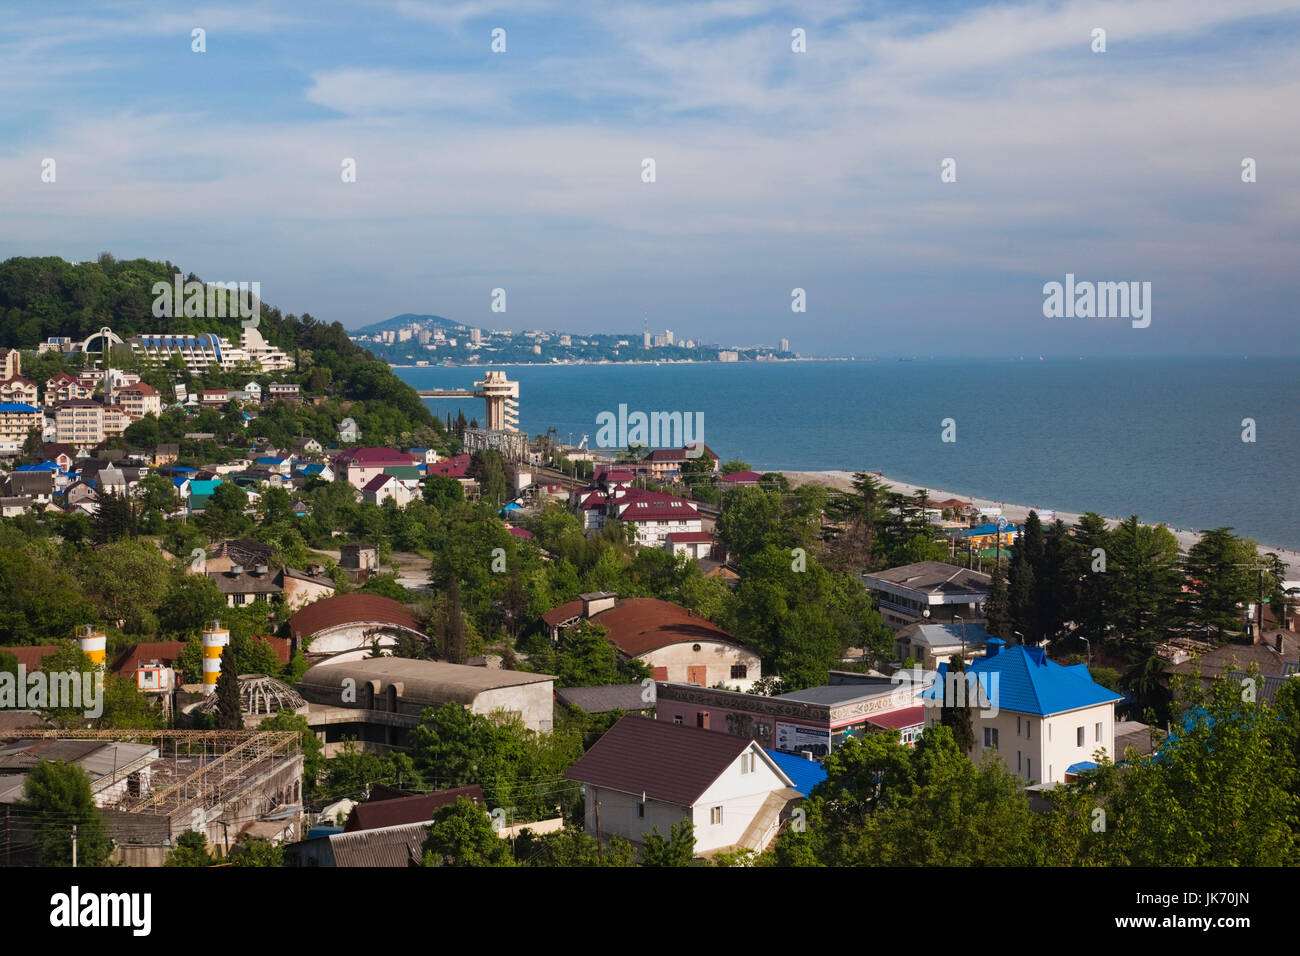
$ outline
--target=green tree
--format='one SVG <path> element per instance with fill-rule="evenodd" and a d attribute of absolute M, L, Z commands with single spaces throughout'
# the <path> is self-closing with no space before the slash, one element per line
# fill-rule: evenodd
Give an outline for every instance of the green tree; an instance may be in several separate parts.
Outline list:
<path fill-rule="evenodd" d="M 176 845 L 167 855 L 164 866 L 169 867 L 204 867 L 212 865 L 217 860 L 209 853 L 207 840 L 203 833 L 193 830 L 187 830 L 178 837 Z"/>
<path fill-rule="evenodd" d="M 666 839 L 659 831 L 657 826 L 649 833 L 645 834 L 639 865 L 649 867 L 679 867 L 690 866 L 694 858 L 695 840 L 693 824 L 688 820 L 684 820 L 671 826 L 669 835 Z"/>
<path fill-rule="evenodd" d="M 1227 631 L 1241 631 L 1245 629 L 1242 607 L 1257 602 L 1260 580 L 1265 569 L 1254 542 L 1233 536 L 1231 528 L 1222 527 L 1202 532 L 1201 538 L 1188 550 L 1185 571 L 1189 591 L 1186 602 L 1186 616 L 1195 624 L 1212 631 L 1221 641 Z"/>
<path fill-rule="evenodd" d="M 282 867 L 284 863 L 284 851 L 282 846 L 272 844 L 264 838 L 249 837 L 240 841 L 231 850 L 231 865 L 242 867 Z"/>
<path fill-rule="evenodd" d="M 953 654 L 949 661 L 947 673 L 943 675 L 943 704 L 940 717 L 941 725 L 948 728 L 954 741 L 963 754 L 969 754 L 975 743 L 975 735 L 972 723 L 971 697 L 978 693 L 973 681 L 968 679 L 966 663 L 961 654 Z"/>
<path fill-rule="evenodd" d="M 424 866 L 514 866 L 508 842 L 498 836 L 488 815 L 481 806 L 466 798 L 460 796 L 455 803 L 441 808 L 435 815 L 422 848 Z"/>
<path fill-rule="evenodd" d="M 43 759 L 30 769 L 24 784 L 24 798 L 18 806 L 27 817 L 43 866 L 71 866 L 74 834 L 76 843 L 77 866 L 104 866 L 113 847 L 101 815 L 94 802 L 89 775 L 77 765 Z"/>
<path fill-rule="evenodd" d="M 216 713 L 217 727 L 224 730 L 243 729 L 243 716 L 234 648 L 228 643 L 222 650 L 221 659 L 221 671 L 217 680 L 216 692 L 218 700 Z"/>

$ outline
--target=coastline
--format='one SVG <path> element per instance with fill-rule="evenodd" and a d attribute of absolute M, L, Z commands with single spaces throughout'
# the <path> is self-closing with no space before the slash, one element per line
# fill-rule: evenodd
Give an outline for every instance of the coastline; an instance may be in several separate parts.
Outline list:
<path fill-rule="evenodd" d="M 1014 524 L 1022 524 L 1031 509 L 1041 514 L 1045 511 L 1054 511 L 1055 517 L 1069 525 L 1078 521 L 1082 514 L 1052 509 L 1041 505 L 1028 506 L 967 495 L 889 478 L 879 472 L 872 472 L 885 484 L 897 492 L 911 496 L 921 490 L 926 490 L 933 501 L 954 498 L 970 502 L 979 507 L 1001 508 L 1002 516 Z M 786 477 L 792 487 L 808 484 L 818 485 L 840 491 L 852 491 L 852 482 L 855 472 L 835 470 L 807 471 L 783 471 L 778 472 Z M 1286 564 L 1288 575 L 1294 577 L 1300 568 L 1300 554 L 1294 550 L 1260 544 L 1258 549 L 1261 555 L 1274 553 Z M 1177 540 L 1180 550 L 1185 553 L 1196 543 L 1200 536 L 1198 531 L 1168 527 Z M 1113 516 L 1105 516 L 1107 528 L 1114 528 L 1123 519 Z"/>

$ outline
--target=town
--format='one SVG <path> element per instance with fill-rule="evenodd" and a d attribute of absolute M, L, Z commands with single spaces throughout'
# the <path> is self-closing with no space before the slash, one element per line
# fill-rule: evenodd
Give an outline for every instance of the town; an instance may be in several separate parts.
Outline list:
<path fill-rule="evenodd" d="M 1220 527 L 1183 551 L 1167 528 L 1130 518 L 1111 528 L 1092 512 L 1071 524 L 1032 513 L 1019 525 L 963 499 L 898 494 L 865 470 L 842 492 L 728 459 L 702 441 L 675 447 L 588 448 L 518 431 L 519 384 L 490 369 L 471 394 L 485 403 L 483 420 L 442 419 L 338 327 L 268 309 L 258 329 L 189 318 L 190 333 L 98 329 L 0 348 L 0 675 L 94 675 L 102 691 L 95 715 L 68 699 L 0 710 L 0 859 L 7 865 L 312 866 L 1234 865 L 1283 863 L 1296 847 L 1294 754 L 1300 737 L 1300 627 L 1285 563 Z M 1218 813 L 1223 793 L 1242 796 L 1232 821 Z"/>

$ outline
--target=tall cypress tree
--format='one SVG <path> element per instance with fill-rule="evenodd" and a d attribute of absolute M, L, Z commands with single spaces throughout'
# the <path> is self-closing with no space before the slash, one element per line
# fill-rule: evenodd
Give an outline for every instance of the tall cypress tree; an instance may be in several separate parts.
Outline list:
<path fill-rule="evenodd" d="M 943 696 L 943 705 L 940 716 L 941 725 L 949 727 L 957 744 L 965 754 L 969 754 L 974 745 L 975 738 L 971 716 L 970 699 L 974 692 L 970 690 L 966 675 L 966 664 L 961 654 L 955 654 L 949 659 L 948 670 L 942 690 Z M 948 675 L 957 675 L 955 678 Z"/>
<path fill-rule="evenodd" d="M 243 729 L 243 721 L 237 671 L 232 644 L 227 644 L 221 655 L 221 672 L 218 678 L 216 692 L 218 697 L 217 716 L 217 728 L 225 730 L 236 730 Z"/>
<path fill-rule="evenodd" d="M 1003 566 L 1000 562 L 993 572 L 990 596 L 985 605 L 986 628 L 990 634 L 1005 640 L 1011 639 L 1012 623 L 1006 573 Z"/>

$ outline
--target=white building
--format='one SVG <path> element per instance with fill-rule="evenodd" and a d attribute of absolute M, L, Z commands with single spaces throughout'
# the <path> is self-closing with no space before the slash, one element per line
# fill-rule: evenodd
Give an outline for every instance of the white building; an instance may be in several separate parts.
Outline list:
<path fill-rule="evenodd" d="M 941 708 L 937 705 L 946 695 L 952 699 L 961 683 L 970 706 L 975 744 L 969 756 L 978 763 L 988 751 L 996 753 L 1008 768 L 1028 784 L 1065 782 L 1067 777 L 1095 766 L 1095 756 L 1103 754 L 1115 760 L 1115 705 L 1123 697 L 1094 682 L 1085 665 L 1062 666 L 1048 659 L 1043 648 L 1017 646 L 1002 650 L 1004 642 L 995 638 L 988 640 L 986 657 L 976 659 L 968 669 L 967 681 L 949 681 L 947 664 L 941 665 L 933 685 L 923 695 L 927 701 L 926 725 L 931 728 L 940 722 Z"/>
<path fill-rule="evenodd" d="M 585 785 L 586 831 L 601 840 L 613 834 L 640 845 L 653 830 L 667 839 L 673 825 L 688 821 L 693 823 L 697 856 L 733 848 L 765 849 L 777 835 L 781 821 L 801 798 L 791 779 L 755 741 L 737 736 L 630 715 L 617 722 L 564 775 Z"/>

